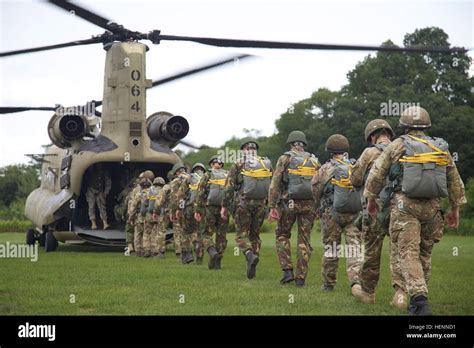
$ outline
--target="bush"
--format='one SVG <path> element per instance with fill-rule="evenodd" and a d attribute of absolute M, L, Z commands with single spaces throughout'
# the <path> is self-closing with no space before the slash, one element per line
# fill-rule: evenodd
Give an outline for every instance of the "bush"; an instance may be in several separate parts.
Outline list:
<path fill-rule="evenodd" d="M 24 232 L 33 227 L 32 223 L 30 221 L 24 220 L 13 219 L 11 220 L 0 220 L 0 232 Z"/>

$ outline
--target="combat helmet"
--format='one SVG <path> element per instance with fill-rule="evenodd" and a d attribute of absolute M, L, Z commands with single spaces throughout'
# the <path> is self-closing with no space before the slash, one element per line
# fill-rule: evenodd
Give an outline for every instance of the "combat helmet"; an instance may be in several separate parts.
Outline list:
<path fill-rule="evenodd" d="M 219 155 L 213 155 L 210 159 L 208 163 L 210 166 L 213 162 L 217 161 L 221 164 L 224 165 L 224 163 L 222 159 Z"/>
<path fill-rule="evenodd" d="M 431 127 L 431 122 L 430 117 L 428 113 L 424 108 L 417 106 L 413 106 L 404 110 L 399 120 L 399 126 L 416 129 L 423 129 Z"/>
<path fill-rule="evenodd" d="M 152 183 L 148 178 L 141 178 L 139 183 L 142 188 L 149 187 L 153 184 Z"/>
<path fill-rule="evenodd" d="M 174 165 L 172 169 L 172 174 L 175 175 L 176 175 L 177 171 L 181 169 L 185 169 L 186 172 L 187 168 L 184 163 L 178 163 L 174 164 Z"/>
<path fill-rule="evenodd" d="M 154 173 L 150 170 L 147 170 L 145 171 L 140 174 L 142 178 L 143 177 L 149 179 L 151 181 L 153 181 L 155 177 Z"/>
<path fill-rule="evenodd" d="M 164 179 L 161 177 L 156 177 L 153 181 L 153 185 L 165 186 L 164 185 L 166 184 Z"/>
<path fill-rule="evenodd" d="M 205 170 L 206 168 L 204 164 L 199 162 L 195 163 L 192 167 L 191 172 L 194 172 L 195 169 L 201 167 L 202 167 L 205 172 Z"/>
<path fill-rule="evenodd" d="M 247 138 L 242 139 L 240 146 L 241 151 L 242 150 L 244 146 L 250 143 L 254 143 L 256 146 L 257 150 L 259 149 L 259 145 L 255 139 L 250 137 L 245 137 Z"/>
<path fill-rule="evenodd" d="M 333 134 L 327 139 L 325 147 L 325 151 L 327 152 L 336 153 L 340 153 L 347 152 L 349 149 L 349 143 L 348 139 L 344 136 L 340 134 Z"/>
<path fill-rule="evenodd" d="M 372 134 L 378 130 L 383 129 L 384 129 L 389 133 L 391 138 L 395 137 L 394 136 L 394 133 L 389 123 L 386 121 L 382 119 L 375 119 L 371 121 L 367 124 L 367 125 L 364 132 L 365 140 L 370 143 L 370 138 Z"/>
<path fill-rule="evenodd" d="M 305 134 L 301 131 L 295 130 L 297 131 L 294 131 L 290 132 L 286 141 L 287 145 L 288 144 L 295 142 L 301 142 L 305 145 L 307 145 L 307 142 Z"/>

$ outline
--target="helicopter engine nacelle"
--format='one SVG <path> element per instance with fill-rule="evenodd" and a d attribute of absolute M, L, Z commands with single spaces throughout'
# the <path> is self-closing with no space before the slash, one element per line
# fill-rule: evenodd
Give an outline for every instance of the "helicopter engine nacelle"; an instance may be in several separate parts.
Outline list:
<path fill-rule="evenodd" d="M 66 148 L 71 147 L 78 143 L 82 143 L 82 138 L 89 133 L 89 124 L 86 116 L 69 114 L 63 115 L 54 114 L 48 124 L 48 134 L 53 144 L 61 148 Z"/>
<path fill-rule="evenodd" d="M 165 142 L 172 146 L 187 135 L 189 131 L 189 125 L 187 121 L 184 117 L 171 114 L 167 112 L 157 112 L 148 117 L 146 124 L 148 134 L 151 140 L 157 142 Z"/>

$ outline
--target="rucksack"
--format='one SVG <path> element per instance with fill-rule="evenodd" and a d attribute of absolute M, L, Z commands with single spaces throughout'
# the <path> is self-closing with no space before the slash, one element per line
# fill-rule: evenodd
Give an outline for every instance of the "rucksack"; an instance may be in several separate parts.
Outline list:
<path fill-rule="evenodd" d="M 243 181 L 240 189 L 244 198 L 247 199 L 263 199 L 267 198 L 272 176 L 272 170 L 271 161 L 265 157 L 247 155 L 241 171 Z"/>
<path fill-rule="evenodd" d="M 159 192 L 158 188 L 154 186 L 153 186 L 149 189 L 147 198 L 148 202 L 148 206 L 147 211 L 149 213 L 153 213 L 154 208 Z"/>
<path fill-rule="evenodd" d="M 190 178 L 188 195 L 187 200 L 187 204 L 189 205 L 195 202 L 197 195 L 197 191 L 199 183 L 200 179 L 201 181 L 202 176 L 197 173 L 192 173 Z"/>
<path fill-rule="evenodd" d="M 313 199 L 312 193 L 311 182 L 312 178 L 316 173 L 320 165 L 318 160 L 314 155 L 307 152 L 290 151 L 285 153 L 285 154 L 290 156 L 290 162 L 287 171 L 286 176 L 288 195 L 290 199 L 304 200 Z"/>
<path fill-rule="evenodd" d="M 357 189 L 353 187 L 350 178 L 352 169 L 352 165 L 348 159 L 344 158 L 343 160 L 335 159 L 331 159 L 330 161 L 334 167 L 334 175 L 330 181 L 334 188 L 333 206 L 336 212 L 341 213 L 356 213 L 362 210 L 361 193 L 361 189 Z"/>
<path fill-rule="evenodd" d="M 426 136 L 418 137 L 408 134 L 401 136 L 405 146 L 405 155 L 399 161 L 402 165 L 403 175 L 401 184 L 403 193 L 412 198 L 439 198 L 448 196 L 446 167 L 449 163 L 448 144 L 443 138 L 433 138 Z"/>
<path fill-rule="evenodd" d="M 207 198 L 207 205 L 215 206 L 219 206 L 222 204 L 223 194 L 223 190 L 227 176 L 228 172 L 223 169 L 210 169 L 210 178 L 208 182 L 209 188 L 209 192 Z"/>

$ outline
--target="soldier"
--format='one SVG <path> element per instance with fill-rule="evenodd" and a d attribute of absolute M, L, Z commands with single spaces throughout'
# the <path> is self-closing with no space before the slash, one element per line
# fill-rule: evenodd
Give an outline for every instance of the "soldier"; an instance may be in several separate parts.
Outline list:
<path fill-rule="evenodd" d="M 144 224 L 145 210 L 144 206 L 145 200 L 148 194 L 148 190 L 151 185 L 151 181 L 144 177 L 141 178 L 139 183 L 140 187 L 140 190 L 136 192 L 134 196 L 131 197 L 130 208 L 128 213 L 129 217 L 129 224 L 134 226 L 134 248 L 136 256 L 144 256 L 143 240 Z"/>
<path fill-rule="evenodd" d="M 322 259 L 322 291 L 333 291 L 335 287 L 338 264 L 338 255 L 340 254 L 342 233 L 345 234 L 346 245 L 344 249 L 346 258 L 346 268 L 351 288 L 358 283 L 358 277 L 362 255 L 360 233 L 357 227 L 353 224 L 361 209 L 360 192 L 354 189 L 350 182 L 351 163 L 348 158 L 349 142 L 345 136 L 338 134 L 333 134 L 326 141 L 325 150 L 331 154 L 330 159 L 324 164 L 313 178 L 312 182 L 313 194 L 318 213 L 321 219 L 321 230 L 323 245 L 325 249 Z"/>
<path fill-rule="evenodd" d="M 102 163 L 97 163 L 93 165 L 89 174 L 89 181 L 86 193 L 86 198 L 88 205 L 89 218 L 91 222 L 91 229 L 95 230 L 97 229 L 96 216 L 96 208 L 95 210 L 96 203 L 99 209 L 100 215 L 103 222 L 103 229 L 106 229 L 110 227 L 108 223 L 107 214 L 106 199 L 111 189 L 112 183 L 109 172 L 105 168 Z"/>
<path fill-rule="evenodd" d="M 364 259 L 361 263 L 359 278 L 360 284 L 353 285 L 352 290 L 355 297 L 365 303 L 375 303 L 375 289 L 379 280 L 381 255 L 384 237 L 388 232 L 388 220 L 390 212 L 391 198 L 391 187 L 388 182 L 377 201 L 380 213 L 376 219 L 370 219 L 367 210 L 365 199 L 363 201 L 362 228 L 362 238 L 364 245 Z M 365 139 L 369 145 L 363 152 L 352 169 L 351 182 L 354 186 L 359 188 L 364 186 L 365 181 L 373 164 L 390 142 L 394 135 L 392 128 L 385 120 L 380 119 L 376 119 L 369 122 L 366 127 L 364 133 Z M 390 267 L 392 278 L 392 284 L 395 289 L 395 294 L 391 303 L 393 305 L 400 308 L 406 308 L 407 304 L 407 300 L 397 254 L 396 244 L 391 243 Z"/>
<path fill-rule="evenodd" d="M 144 257 L 156 256 L 159 252 L 156 248 L 154 243 L 156 240 L 155 233 L 159 232 L 157 231 L 157 226 L 158 220 L 157 216 L 153 215 L 153 212 L 156 201 L 161 193 L 162 188 L 165 184 L 163 177 L 158 177 L 153 180 L 153 184 L 148 191 L 145 201 L 144 207 L 146 212 L 144 226 L 143 241 Z"/>
<path fill-rule="evenodd" d="M 190 175 L 182 181 L 181 185 L 178 190 L 177 199 L 179 203 L 176 218 L 178 219 L 182 219 L 185 233 L 187 234 L 187 238 L 190 238 L 196 255 L 196 264 L 202 265 L 203 259 L 203 251 L 200 227 L 200 223 L 195 220 L 194 216 L 197 193 L 199 183 L 206 170 L 204 164 L 200 163 L 195 163 L 192 167 Z"/>
<path fill-rule="evenodd" d="M 157 233 L 154 233 L 155 238 L 152 243 L 155 247 L 156 253 L 155 258 L 164 258 L 166 249 L 166 232 L 170 222 L 169 202 L 170 198 L 171 190 L 169 183 L 163 186 L 162 190 L 155 203 L 153 210 L 153 218 L 158 220 L 156 227 L 157 229 Z M 172 172 L 169 170 L 167 177 L 168 181 L 171 181 L 173 178 Z"/>
<path fill-rule="evenodd" d="M 402 273 L 409 299 L 408 312 L 413 315 L 431 315 L 431 309 L 428 300 L 428 285 L 431 269 L 431 255 L 434 244 L 442 237 L 443 221 L 440 205 L 440 197 L 449 197 L 450 210 L 446 216 L 448 228 L 456 228 L 459 223 L 459 207 L 466 202 L 464 186 L 453 160 L 448 150 L 448 145 L 443 139 L 430 137 L 425 134 L 425 130 L 432 126 L 428 111 L 418 106 L 406 109 L 400 117 L 399 124 L 405 134 L 388 145 L 373 165 L 366 182 L 364 194 L 368 201 L 367 209 L 371 216 L 375 217 L 378 211 L 376 200 L 385 184 L 386 177 L 390 175 L 394 180 L 395 204 L 393 204 L 390 216 L 390 235 L 392 243 L 397 243 Z"/>
<path fill-rule="evenodd" d="M 204 222 L 203 245 L 209 254 L 208 268 L 217 270 L 221 268 L 221 262 L 227 244 L 226 233 L 223 226 L 228 222 L 223 220 L 220 213 L 223 196 L 223 189 L 227 175 L 227 171 L 222 168 L 224 164 L 222 160 L 219 156 L 212 156 L 209 162 L 210 170 L 204 174 L 199 184 L 196 205 L 195 219 L 199 223 L 203 217 Z M 216 236 L 214 243 L 213 239 L 214 232 Z"/>
<path fill-rule="evenodd" d="M 279 283 L 286 284 L 295 281 L 296 286 L 304 286 L 308 270 L 308 265 L 312 250 L 310 238 L 316 214 L 311 189 L 311 179 L 320 166 L 318 159 L 312 154 L 303 150 L 307 143 L 305 134 L 300 131 L 293 131 L 289 133 L 286 143 L 289 145 L 290 151 L 284 153 L 278 160 L 272 179 L 268 198 L 270 211 L 268 219 L 271 224 L 275 219 L 278 223 L 276 230 L 276 244 L 278 257 L 283 276 Z M 297 268 L 295 277 L 293 270 L 290 241 L 291 237 L 291 228 L 296 221 L 298 226 L 297 249 Z"/>
<path fill-rule="evenodd" d="M 232 166 L 228 174 L 224 190 L 224 198 L 222 203 L 221 216 L 223 220 L 228 220 L 228 210 L 235 203 L 235 223 L 237 232 L 236 237 L 236 241 L 238 246 L 245 256 L 247 261 L 247 279 L 253 279 L 256 275 L 256 267 L 259 261 L 261 242 L 259 235 L 265 217 L 268 194 L 272 173 L 272 168 L 270 160 L 265 157 L 260 157 L 256 155 L 259 148 L 258 143 L 252 139 L 244 139 L 241 144 L 240 149 L 243 154 Z"/>
<path fill-rule="evenodd" d="M 170 218 L 173 223 L 173 233 L 175 240 L 177 240 L 180 246 L 181 256 L 181 261 L 184 265 L 194 261 L 192 253 L 191 238 L 184 229 L 184 220 L 183 215 L 178 213 L 181 204 L 185 204 L 179 198 L 179 189 L 183 182 L 188 179 L 189 175 L 186 166 L 182 163 L 178 163 L 173 166 L 172 172 L 175 177 L 170 184 L 171 193 L 170 191 L 170 202 L 169 206 L 170 214 Z"/>
<path fill-rule="evenodd" d="M 133 229 L 128 222 L 128 209 L 130 202 L 130 198 L 135 187 L 139 187 L 138 179 L 133 178 L 130 182 L 119 194 L 117 198 L 117 204 L 114 209 L 114 212 L 116 221 L 121 221 L 125 223 L 125 237 L 127 245 L 128 250 L 130 253 L 134 251 L 133 248 Z"/>

